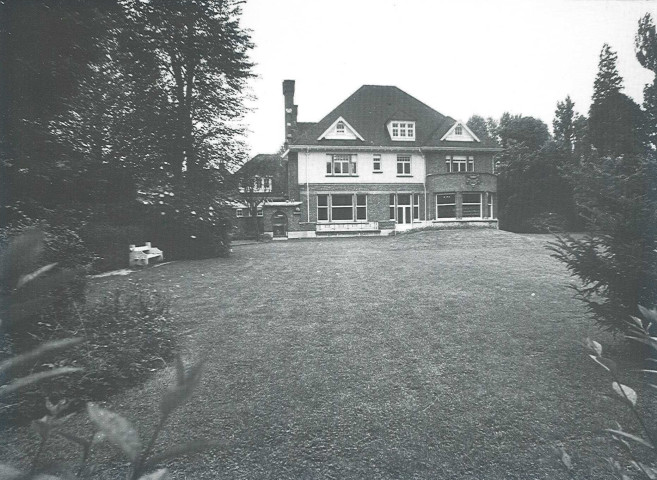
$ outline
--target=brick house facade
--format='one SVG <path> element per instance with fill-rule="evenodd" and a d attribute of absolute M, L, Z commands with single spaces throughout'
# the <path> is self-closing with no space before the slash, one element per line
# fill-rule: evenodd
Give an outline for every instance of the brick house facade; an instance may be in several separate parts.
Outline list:
<path fill-rule="evenodd" d="M 430 226 L 473 226 L 497 228 L 496 208 L 497 185 L 493 157 L 501 148 L 490 139 L 480 139 L 463 123 L 441 114 L 396 87 L 388 86 L 364 85 L 317 123 L 302 123 L 297 120 L 298 107 L 294 103 L 295 81 L 285 79 L 283 86 L 285 113 L 285 152 L 282 157 L 287 165 L 287 199 L 264 211 L 265 231 L 276 237 L 292 238 L 328 235 L 385 235 L 397 231 Z"/>

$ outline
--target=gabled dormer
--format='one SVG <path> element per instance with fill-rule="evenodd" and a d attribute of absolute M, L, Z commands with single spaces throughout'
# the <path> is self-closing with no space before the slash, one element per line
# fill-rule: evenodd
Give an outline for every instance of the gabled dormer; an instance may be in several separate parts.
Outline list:
<path fill-rule="evenodd" d="M 386 124 L 386 129 L 391 140 L 396 141 L 416 141 L 416 121 L 409 115 L 402 111 L 398 111 L 391 117 L 390 117 Z"/>
<path fill-rule="evenodd" d="M 441 139 L 441 141 L 471 142 L 480 142 L 480 139 L 468 128 L 466 124 L 458 120 L 446 133 Z"/>
<path fill-rule="evenodd" d="M 328 140 L 355 140 L 357 139 L 363 141 L 363 137 L 342 117 L 340 117 L 334 122 L 319 136 L 317 140 L 327 139 Z"/>

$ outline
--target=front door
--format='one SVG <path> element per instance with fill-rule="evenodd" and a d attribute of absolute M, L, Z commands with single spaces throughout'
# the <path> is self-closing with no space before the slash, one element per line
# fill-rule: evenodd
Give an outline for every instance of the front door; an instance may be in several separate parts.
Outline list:
<path fill-rule="evenodd" d="M 282 211 L 278 211 L 273 214 L 272 219 L 272 229 L 274 237 L 287 237 L 287 217 Z"/>
<path fill-rule="evenodd" d="M 411 213 L 412 211 L 411 198 L 411 194 L 398 194 L 397 199 L 397 223 L 402 224 L 408 224 L 412 222 L 412 217 Z"/>

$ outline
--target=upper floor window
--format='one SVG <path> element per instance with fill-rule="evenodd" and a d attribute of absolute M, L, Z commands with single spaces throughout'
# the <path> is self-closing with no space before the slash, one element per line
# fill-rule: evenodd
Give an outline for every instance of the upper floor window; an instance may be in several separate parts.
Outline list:
<path fill-rule="evenodd" d="M 395 140 L 411 141 L 415 140 L 415 122 L 405 122 L 393 121 L 390 125 L 390 134 L 392 139 Z"/>
<path fill-rule="evenodd" d="M 239 218 L 244 216 L 244 213 L 242 208 L 237 208 L 236 211 L 236 217 L 238 217 Z"/>
<path fill-rule="evenodd" d="M 373 157 L 373 172 L 380 172 L 382 171 L 381 164 L 381 155 L 379 154 L 374 154 Z"/>
<path fill-rule="evenodd" d="M 263 212 L 263 208 L 262 207 L 258 207 L 257 210 L 257 215 L 258 217 L 262 217 L 264 216 Z"/>
<path fill-rule="evenodd" d="M 474 157 L 470 156 L 446 156 L 446 169 L 448 173 L 469 172 L 474 172 Z"/>
<path fill-rule="evenodd" d="M 463 130 L 461 125 L 459 125 L 455 127 L 454 134 L 459 136 L 463 134 Z"/>
<path fill-rule="evenodd" d="M 357 175 L 357 163 L 354 155 L 344 154 L 333 154 L 327 159 L 326 170 L 327 175 L 349 176 L 353 176 Z"/>
<path fill-rule="evenodd" d="M 411 157 L 408 155 L 397 155 L 397 175 L 411 175 Z"/>
<path fill-rule="evenodd" d="M 240 184 L 239 190 L 243 193 L 272 193 L 272 177 L 264 177 L 256 175 L 252 178 Z"/>
<path fill-rule="evenodd" d="M 341 121 L 337 123 L 336 128 L 336 133 L 339 135 L 344 135 L 345 131 L 345 126 L 344 122 Z"/>

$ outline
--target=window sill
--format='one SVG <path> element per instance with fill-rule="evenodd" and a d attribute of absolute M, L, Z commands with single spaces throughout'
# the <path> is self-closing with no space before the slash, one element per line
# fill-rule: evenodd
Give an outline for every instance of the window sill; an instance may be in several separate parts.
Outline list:
<path fill-rule="evenodd" d="M 413 174 L 398 174 L 395 176 L 400 177 L 413 177 Z"/>
<path fill-rule="evenodd" d="M 351 175 L 337 174 L 326 174 L 326 177 L 341 177 L 346 178 L 353 177 L 357 177 L 360 175 L 355 174 Z"/>
<path fill-rule="evenodd" d="M 375 170 L 372 173 L 376 174 L 380 174 L 385 173 L 381 170 Z"/>

